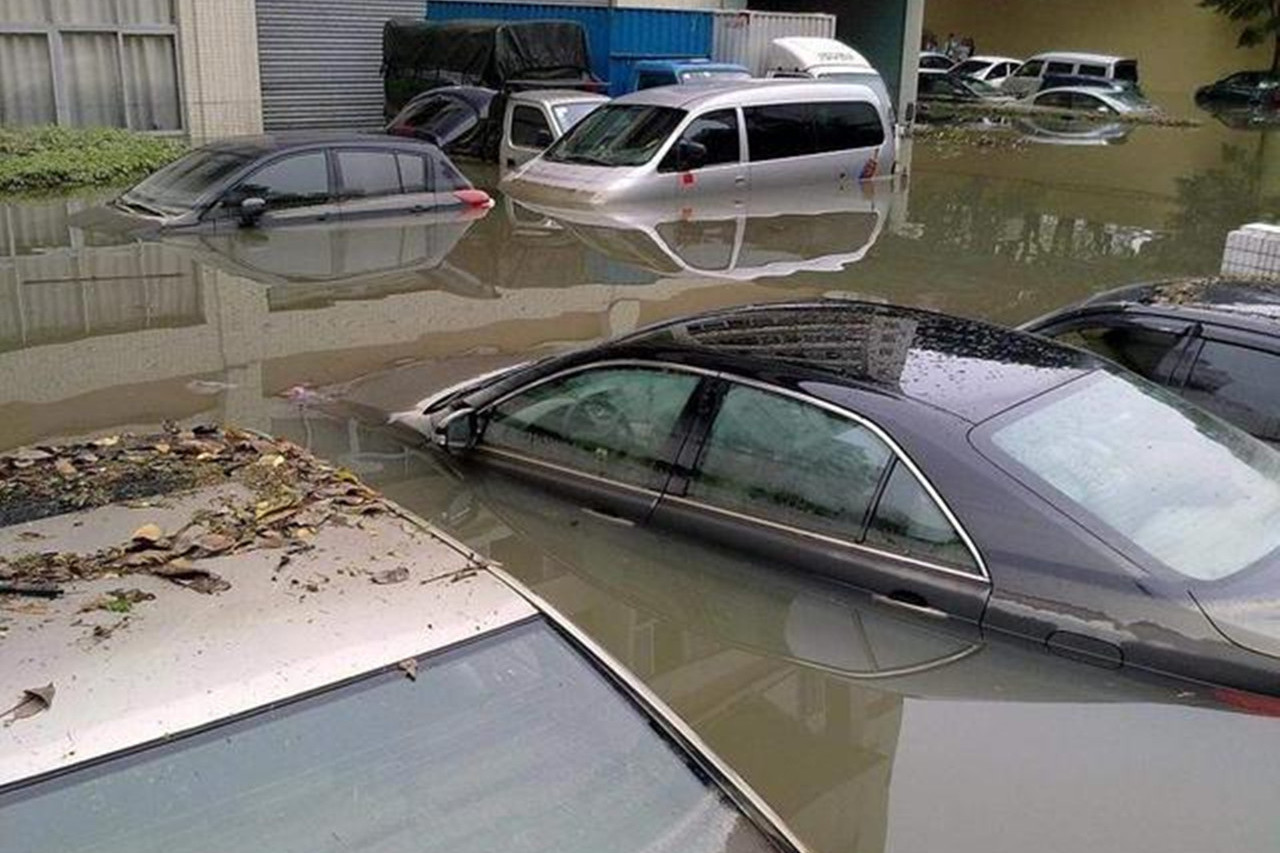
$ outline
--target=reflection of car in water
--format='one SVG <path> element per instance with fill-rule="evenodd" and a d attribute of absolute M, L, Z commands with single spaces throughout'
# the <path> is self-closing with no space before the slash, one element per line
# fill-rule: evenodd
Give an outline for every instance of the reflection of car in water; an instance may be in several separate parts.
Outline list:
<path fill-rule="evenodd" d="M 684 273 L 743 280 L 766 276 L 784 276 L 800 271 L 836 271 L 860 260 L 877 240 L 893 204 L 894 187 L 875 182 L 848 186 L 804 186 L 755 194 L 744 204 L 731 196 L 701 198 L 679 207 L 671 204 L 629 205 L 597 210 L 553 209 L 530 204 L 527 208 L 550 217 L 591 247 L 615 260 L 665 276 Z"/>
<path fill-rule="evenodd" d="M 1019 117 L 1016 123 L 1029 141 L 1061 145 L 1113 145 L 1125 142 L 1135 127 L 1135 122 L 1117 120 L 1123 117 L 1133 118 L 1156 115 L 1156 108 L 1131 86 L 1099 80 L 1098 85 L 1056 87 L 1039 92 L 1030 99 L 1030 105 L 1041 109 L 1033 115 Z"/>
<path fill-rule="evenodd" d="M 728 309 L 660 324 L 602 345 L 534 363 L 457 391 L 424 409 L 423 431 L 469 465 L 493 466 L 531 479 L 618 520 L 684 531 L 865 589 L 889 606 L 1024 638 L 1105 667 L 1169 673 L 1228 687 L 1276 694 L 1280 652 L 1274 591 L 1280 569 L 1280 452 L 1097 356 L 1001 327 L 914 309 L 864 303 L 818 302 Z"/>
<path fill-rule="evenodd" d="M 447 265 L 446 258 L 472 226 L 489 211 L 483 208 L 418 214 L 410 217 L 318 223 L 278 229 L 188 234 L 165 234 L 159 240 L 192 253 L 203 263 L 228 273 L 272 286 L 271 301 L 307 301 L 369 297 L 375 294 L 440 287 L 469 295 L 492 295 L 491 290 L 471 276 Z"/>

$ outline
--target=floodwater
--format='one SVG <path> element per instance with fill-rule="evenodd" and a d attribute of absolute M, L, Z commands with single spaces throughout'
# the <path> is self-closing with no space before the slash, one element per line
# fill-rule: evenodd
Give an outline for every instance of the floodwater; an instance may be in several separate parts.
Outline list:
<path fill-rule="evenodd" d="M 495 477 L 460 481 L 431 456 L 382 427 L 388 413 L 407 408 L 434 385 L 529 355 L 596 341 L 661 319 L 717 306 L 823 296 L 895 301 L 1013 323 L 1111 286 L 1147 279 L 1217 272 L 1227 231 L 1280 208 L 1280 141 L 1267 132 L 1230 130 L 1210 120 L 1200 129 L 1124 128 L 1128 132 L 973 145 L 939 139 L 916 142 L 909 179 L 892 189 L 811 188 L 742 204 L 682 203 L 620 217 L 554 216 L 499 200 L 487 216 L 452 216 L 126 243 L 70 227 L 67 219 L 94 197 L 0 204 L 0 450 L 65 436 L 157 428 L 165 420 L 230 422 L 291 438 L 352 469 L 507 567 L 589 631 L 681 713 L 817 851 L 1274 851 L 1280 844 L 1280 720 L 1233 712 L 1219 696 L 1177 685 L 1135 680 L 978 637 L 890 617 L 849 591 L 644 530 L 616 528 Z M 478 185 L 493 187 L 491 172 L 468 167 Z"/>

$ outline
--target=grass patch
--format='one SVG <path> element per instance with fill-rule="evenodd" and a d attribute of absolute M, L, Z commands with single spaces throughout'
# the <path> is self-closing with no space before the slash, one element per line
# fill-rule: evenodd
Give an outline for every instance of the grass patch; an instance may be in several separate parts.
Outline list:
<path fill-rule="evenodd" d="M 21 194 L 60 190 L 77 187 L 120 185 L 138 179 L 181 155 L 186 149 L 186 144 L 178 140 L 111 128 L 76 128 L 43 126 L 27 128 L 0 128 L 0 194 Z"/>

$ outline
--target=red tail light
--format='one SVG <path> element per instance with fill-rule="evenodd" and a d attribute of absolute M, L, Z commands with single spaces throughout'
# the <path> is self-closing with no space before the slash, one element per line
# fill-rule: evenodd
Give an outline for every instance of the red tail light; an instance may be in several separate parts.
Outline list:
<path fill-rule="evenodd" d="M 493 199 L 483 190 L 475 189 L 454 190 L 454 197 L 466 205 L 472 207 L 479 207 L 486 208 L 491 207 L 494 203 Z"/>
<path fill-rule="evenodd" d="M 1227 688 L 1217 688 L 1212 691 L 1215 699 L 1232 708 L 1252 714 L 1265 716 L 1280 717 L 1280 698 Z"/>

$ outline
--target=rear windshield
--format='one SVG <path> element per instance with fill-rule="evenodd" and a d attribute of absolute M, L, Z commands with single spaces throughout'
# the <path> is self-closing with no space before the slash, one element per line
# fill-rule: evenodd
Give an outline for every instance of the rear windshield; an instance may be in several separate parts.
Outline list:
<path fill-rule="evenodd" d="M 543 155 L 544 161 L 615 167 L 641 165 L 652 159 L 686 115 L 685 111 L 673 108 L 644 105 L 607 105 L 595 111 L 580 122 Z"/>
<path fill-rule="evenodd" d="M 1280 452 L 1176 396 L 1138 378 L 1099 372 L 1067 387 L 1061 394 L 1023 404 L 989 436 L 994 447 L 1028 474 L 1028 484 L 1087 526 L 1108 529 L 1172 570 L 1197 580 L 1214 580 L 1235 574 L 1280 549 Z"/>
<path fill-rule="evenodd" d="M 195 202 L 208 191 L 219 186 L 254 158 L 244 154 L 220 150 L 200 149 L 191 152 L 153 174 L 126 192 L 123 197 L 126 202 L 136 202 L 170 211 L 187 210 L 194 206 Z"/>
<path fill-rule="evenodd" d="M 1127 60 L 1116 63 L 1113 74 L 1114 78 L 1135 83 L 1139 81 L 1137 62 L 1133 60 Z"/>
<path fill-rule="evenodd" d="M 6 851 L 217 853 L 305 851 L 376 851 L 380 853 L 569 853 L 681 851 L 692 853 L 762 853 L 773 849 L 753 823 L 625 696 L 544 621 L 515 626 L 487 638 L 420 660 L 415 681 L 396 668 L 297 703 L 0 796 L 0 833 Z"/>
<path fill-rule="evenodd" d="M 952 68 L 952 72 L 963 75 L 974 75 L 979 73 L 989 67 L 992 63 L 984 60 L 967 60 Z"/>

